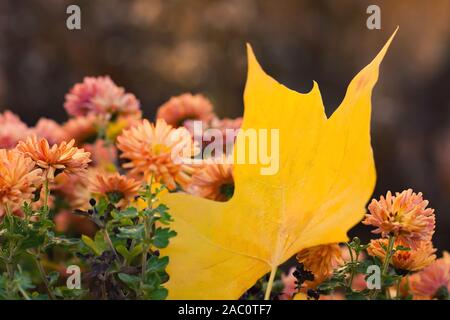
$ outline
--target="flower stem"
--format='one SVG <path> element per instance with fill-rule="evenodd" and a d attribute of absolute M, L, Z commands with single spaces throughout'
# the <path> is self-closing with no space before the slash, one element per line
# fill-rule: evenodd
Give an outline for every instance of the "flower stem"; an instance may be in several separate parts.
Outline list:
<path fill-rule="evenodd" d="M 15 271 L 13 260 L 15 255 L 16 247 L 16 246 L 14 242 L 16 242 L 11 239 L 9 239 L 9 245 L 8 256 L 5 260 L 6 267 L 8 276 L 11 282 L 14 281 L 14 277 Z M 5 205 L 6 219 L 8 219 L 9 229 L 9 231 L 12 235 L 14 232 L 14 222 L 15 224 L 14 218 L 10 209 L 8 205 L 7 204 Z"/>
<path fill-rule="evenodd" d="M 39 254 L 35 254 L 37 255 L 33 255 L 35 261 L 39 271 L 41 277 L 50 299 L 53 300 L 55 300 L 56 299 L 52 291 L 51 290 L 47 277 L 46 273 L 44 269 L 40 259 Z"/>
<path fill-rule="evenodd" d="M 388 247 L 387 249 L 382 271 L 382 276 L 385 276 L 387 271 L 393 254 L 393 250 L 395 241 L 395 236 L 391 235 L 390 234 L 389 239 Z"/>
<path fill-rule="evenodd" d="M 270 274 L 269 279 L 266 290 L 264 298 L 264 300 L 269 300 L 273 285 L 277 269 L 277 267 L 273 267 Z"/>
<path fill-rule="evenodd" d="M 44 186 L 44 208 L 45 218 L 47 218 L 49 212 L 48 201 L 50 192 L 49 188 L 49 184 L 48 179 L 45 179 Z"/>
<path fill-rule="evenodd" d="M 390 235 L 387 249 L 385 259 L 383 264 L 382 275 L 381 275 L 383 280 L 388 271 L 388 268 L 392 258 L 393 254 L 394 245 L 395 241 L 395 237 L 394 235 Z M 389 288 L 384 289 L 386 290 L 385 292 L 388 299 L 391 299 L 391 296 Z"/>
<path fill-rule="evenodd" d="M 116 258 L 117 262 L 118 265 L 120 261 L 120 258 L 116 250 L 107 230 L 107 228 L 105 228 L 104 231 L 104 237 L 106 241 L 110 247 Z"/>
<path fill-rule="evenodd" d="M 28 295 L 20 285 L 18 285 L 18 289 L 23 296 L 26 300 L 31 300 L 29 296 Z"/>
<path fill-rule="evenodd" d="M 353 254 L 352 249 L 348 243 L 345 243 L 348 249 L 351 260 L 351 263 L 352 265 L 350 278 L 347 285 L 350 290 L 352 287 L 353 280 L 355 275 L 355 268 L 354 264 L 355 260 Z M 357 262 L 357 258 L 356 256 L 356 260 Z M 356 252 L 355 253 L 356 255 Z"/>

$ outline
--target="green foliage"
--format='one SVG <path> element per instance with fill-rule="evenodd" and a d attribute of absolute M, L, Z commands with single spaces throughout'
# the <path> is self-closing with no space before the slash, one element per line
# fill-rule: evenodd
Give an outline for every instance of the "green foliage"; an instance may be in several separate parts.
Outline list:
<path fill-rule="evenodd" d="M 38 210 L 33 210 L 31 204 L 25 203 L 22 209 L 24 217 L 13 216 L 9 211 L 0 222 L 0 299 L 28 299 L 36 300 L 59 299 L 153 299 L 158 300 L 167 298 L 168 290 L 163 286 L 169 279 L 166 269 L 169 262 L 169 257 L 160 257 L 158 249 L 167 247 L 172 237 L 176 236 L 176 232 L 170 229 L 171 218 L 168 207 L 158 202 L 158 195 L 164 188 L 152 191 L 148 185 L 138 198 L 148 205 L 144 208 L 133 206 L 122 208 L 117 206 L 121 195 L 111 193 L 98 201 L 90 200 L 92 208 L 86 211 L 77 210 L 75 213 L 86 217 L 97 225 L 98 229 L 93 238 L 83 234 L 80 238 L 68 238 L 55 233 L 50 211 L 44 206 Z M 83 271 L 82 289 L 70 289 L 66 284 L 66 277 L 55 271 L 47 271 L 44 265 L 49 254 L 54 254 L 61 251 L 66 257 L 66 263 L 79 265 Z M 23 271 L 22 266 L 28 271 Z"/>
<path fill-rule="evenodd" d="M 106 290 L 89 290 L 94 298 L 107 299 L 117 298 L 146 299 L 165 299 L 168 293 L 164 285 L 170 278 L 165 270 L 169 262 L 169 257 L 160 257 L 158 249 L 167 247 L 172 237 L 176 236 L 176 232 L 172 230 L 168 226 L 172 220 L 167 206 L 158 203 L 158 195 L 163 189 L 158 189 L 152 192 L 148 185 L 140 195 L 140 199 L 148 205 L 144 208 L 130 207 L 121 209 L 104 199 L 95 204 L 89 216 L 100 228 L 93 239 L 83 235 L 80 253 L 84 254 L 91 270 L 90 276 L 90 286 L 104 288 Z"/>

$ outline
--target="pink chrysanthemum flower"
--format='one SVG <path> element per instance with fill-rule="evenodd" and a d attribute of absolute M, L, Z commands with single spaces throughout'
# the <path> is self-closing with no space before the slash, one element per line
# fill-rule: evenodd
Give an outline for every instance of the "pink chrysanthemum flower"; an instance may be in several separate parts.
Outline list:
<path fill-rule="evenodd" d="M 45 138 L 50 144 L 54 144 L 59 143 L 65 138 L 65 132 L 63 128 L 58 123 L 53 120 L 45 118 L 41 118 L 32 130 L 35 135 L 39 138 Z"/>
<path fill-rule="evenodd" d="M 89 114 L 100 115 L 120 115 L 141 114 L 139 102 L 133 94 L 125 92 L 124 88 L 118 86 L 107 76 L 104 77 L 85 77 L 83 82 L 75 85 L 66 96 L 66 100 L 64 106 L 67 112 L 73 116 L 85 116 Z"/>
<path fill-rule="evenodd" d="M 20 208 L 24 202 L 32 199 L 33 193 L 42 183 L 42 169 L 35 169 L 35 162 L 21 153 L 14 150 L 10 150 L 0 149 L 0 217 L 6 211 L 6 207 L 12 211 Z"/>
<path fill-rule="evenodd" d="M 146 120 L 136 126 L 124 131 L 117 139 L 117 148 L 122 151 L 121 157 L 131 161 L 122 165 L 125 168 L 130 169 L 130 175 L 136 177 L 143 176 L 147 182 L 153 177 L 156 181 L 164 183 L 171 190 L 176 189 L 177 184 L 186 189 L 191 180 L 191 174 L 195 171 L 194 167 L 183 163 L 182 154 L 184 150 L 191 150 L 191 155 L 195 154 L 196 150 L 195 146 L 188 131 L 184 128 L 175 129 L 160 118 L 155 125 L 151 124 Z"/>
<path fill-rule="evenodd" d="M 168 101 L 159 107 L 156 118 L 166 120 L 166 123 L 174 127 L 179 127 L 183 125 L 186 120 L 198 120 L 208 122 L 214 117 L 213 108 L 209 100 L 200 94 L 193 95 L 188 93 L 173 97 Z"/>
<path fill-rule="evenodd" d="M 416 299 L 437 299 L 448 298 L 448 294 L 450 291 L 450 255 L 448 252 L 444 252 L 443 257 L 435 261 L 423 270 L 410 277 L 410 289 Z"/>
<path fill-rule="evenodd" d="M 427 208 L 429 202 L 423 199 L 422 193 L 415 194 L 410 188 L 393 196 L 389 191 L 384 199 L 382 195 L 379 201 L 373 199 L 368 207 L 370 214 L 366 214 L 366 218 L 363 220 L 363 224 L 375 226 L 377 228 L 371 232 L 378 234 L 382 233 L 383 238 L 391 234 L 396 236 L 398 240 L 403 242 L 412 248 L 416 248 L 416 242 L 425 241 L 429 241 L 434 233 L 435 221 L 434 209 Z"/>
<path fill-rule="evenodd" d="M 24 139 L 31 134 L 30 130 L 25 123 L 22 122 L 18 116 L 9 111 L 5 111 L 4 113 L 0 114 L 0 148 L 7 149 L 11 149 L 15 147 L 19 141 Z"/>
<path fill-rule="evenodd" d="M 188 120 L 184 121 L 184 127 L 186 127 L 195 140 L 204 142 L 202 148 L 204 148 L 212 142 L 216 143 L 216 136 L 211 136 L 212 130 L 208 129 L 215 129 L 219 130 L 222 136 L 223 152 L 229 155 L 231 154 L 235 140 L 235 139 L 242 124 L 242 118 L 228 119 L 230 118 L 219 119 L 215 117 L 208 122 L 204 122 L 202 128 L 202 132 L 198 132 L 203 136 L 198 136 L 198 134 L 194 129 L 195 120 Z"/>
<path fill-rule="evenodd" d="M 60 144 L 55 144 L 50 147 L 49 143 L 46 139 L 42 138 L 38 140 L 35 136 L 29 138 L 25 141 L 20 141 L 16 149 L 35 161 L 37 166 L 43 169 L 45 177 L 50 181 L 53 181 L 56 174 L 61 173 L 80 175 L 84 174 L 90 161 L 90 154 L 82 149 L 74 148 L 74 140 L 72 140 L 68 143 L 64 141 Z"/>

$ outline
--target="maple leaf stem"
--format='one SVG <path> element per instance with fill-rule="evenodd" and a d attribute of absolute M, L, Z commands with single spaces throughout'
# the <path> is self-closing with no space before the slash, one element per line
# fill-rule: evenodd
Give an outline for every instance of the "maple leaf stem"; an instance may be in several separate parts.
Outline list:
<path fill-rule="evenodd" d="M 270 274 L 269 279 L 266 290 L 264 298 L 264 300 L 268 300 L 270 299 L 270 295 L 272 290 L 273 284 L 275 277 L 277 269 L 277 267 L 273 267 Z"/>

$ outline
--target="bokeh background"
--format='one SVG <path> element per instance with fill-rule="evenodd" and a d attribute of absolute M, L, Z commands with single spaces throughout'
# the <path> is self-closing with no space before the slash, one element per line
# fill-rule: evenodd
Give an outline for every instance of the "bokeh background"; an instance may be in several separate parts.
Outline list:
<path fill-rule="evenodd" d="M 43 115 L 63 122 L 67 117 L 63 107 L 64 95 L 73 84 L 90 75 L 110 75 L 114 81 L 136 95 L 141 101 L 145 116 L 153 118 L 157 107 L 170 97 L 184 92 L 203 93 L 212 100 L 219 115 L 230 117 L 241 116 L 243 108 L 242 97 L 246 74 L 245 42 L 251 43 L 260 61 L 269 74 L 293 89 L 304 92 L 310 90 L 313 79 L 319 82 L 328 115 L 338 106 L 352 77 L 372 59 L 398 25 L 400 30 L 382 66 L 380 80 L 374 92 L 372 137 L 378 173 L 378 182 L 374 195 L 384 194 L 387 190 L 400 191 L 409 187 L 422 192 L 436 210 L 437 224 L 435 243 L 439 249 L 450 249 L 450 0 L 398 0 L 394 1 L 332 0 L 95 0 L 78 1 L 49 0 L 0 0 L 0 111 L 10 109 L 31 126 Z M 72 32 L 66 28 L 66 7 L 71 4 L 80 5 L 82 12 L 82 30 Z M 366 7 L 375 3 L 381 7 L 382 30 L 366 29 Z M 351 234 L 368 238 L 370 230 L 359 225 Z"/>

